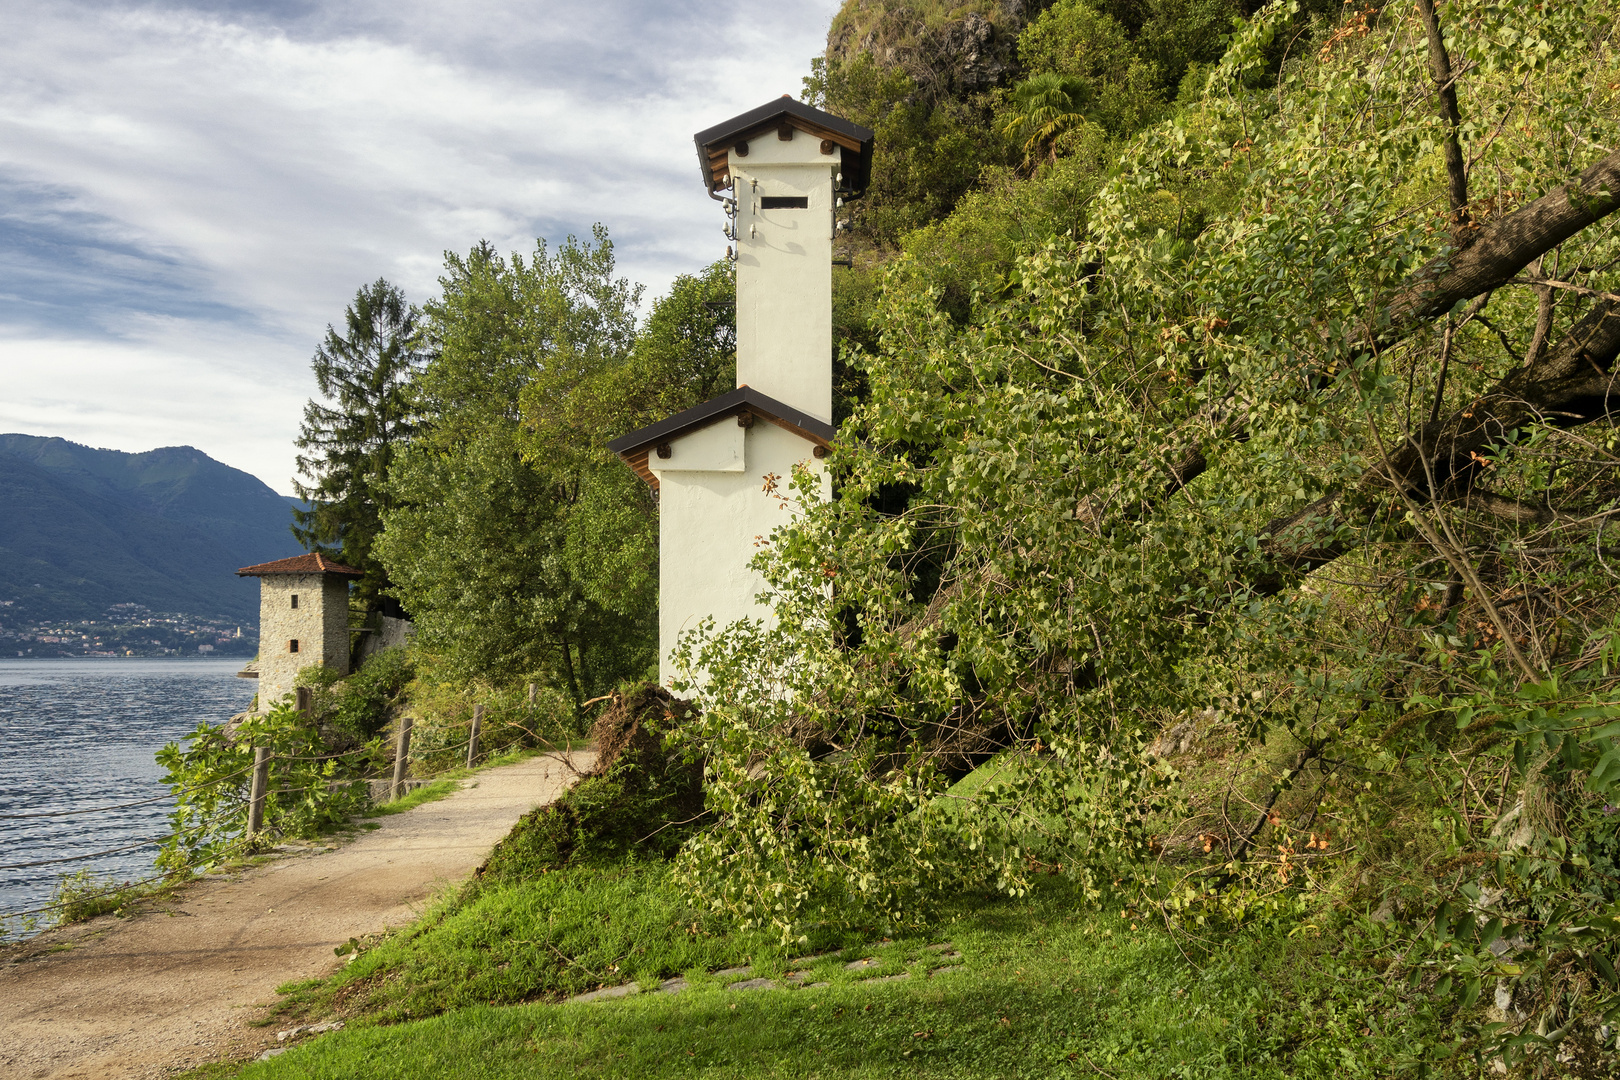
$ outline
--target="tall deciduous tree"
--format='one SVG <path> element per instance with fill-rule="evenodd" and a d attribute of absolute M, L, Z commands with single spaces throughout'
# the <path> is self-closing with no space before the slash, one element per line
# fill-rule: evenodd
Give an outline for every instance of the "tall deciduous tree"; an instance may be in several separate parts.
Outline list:
<path fill-rule="evenodd" d="M 361 288 L 345 312 L 343 333 L 330 325 L 311 362 L 321 399 L 307 402 L 298 440 L 296 491 L 309 508 L 294 511 L 293 533 L 306 549 L 323 551 L 366 572 L 355 592 L 367 604 L 379 601 L 388 579 L 372 552 L 387 501 L 386 480 L 397 454 L 415 430 L 412 384 L 425 359 L 417 340 L 418 313 L 400 290 L 382 278 Z"/>
<path fill-rule="evenodd" d="M 649 668 L 656 642 L 657 529 L 655 503 L 643 482 L 605 449 L 607 440 L 729 389 L 734 381 L 734 318 L 729 268 L 714 266 L 698 277 L 680 277 L 637 332 L 635 309 L 641 289 L 616 277 L 611 241 L 599 226 L 591 240 L 504 258 L 486 243 L 448 258 L 442 297 L 427 306 L 425 326 L 436 353 L 420 380 L 427 423 L 389 482 L 394 499 L 379 552 L 418 623 L 418 637 L 458 677 L 496 681 L 540 673 L 580 701 Z"/>

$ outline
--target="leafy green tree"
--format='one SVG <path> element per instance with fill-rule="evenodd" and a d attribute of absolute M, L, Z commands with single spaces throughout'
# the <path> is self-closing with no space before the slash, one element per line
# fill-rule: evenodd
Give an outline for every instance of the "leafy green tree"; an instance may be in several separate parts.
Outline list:
<path fill-rule="evenodd" d="M 656 617 L 658 570 L 657 503 L 650 488 L 605 447 L 611 439 L 666 418 L 735 387 L 735 286 L 729 263 L 713 263 L 700 276 L 682 275 L 673 282 L 670 293 L 656 301 L 622 362 L 603 365 L 563 386 L 550 379 L 536 379 L 521 395 L 525 445 L 530 459 L 553 462 L 575 476 L 576 505 L 568 520 L 567 552 L 585 596 L 607 610 L 645 612 L 649 634 Z"/>
<path fill-rule="evenodd" d="M 378 550 L 418 623 L 418 641 L 443 659 L 452 677 L 499 682 L 538 673 L 581 702 L 652 666 L 656 646 L 657 508 L 645 484 L 605 448 L 607 441 L 734 386 L 734 316 L 729 268 L 718 264 L 697 277 L 681 277 L 636 334 L 635 309 L 641 290 L 614 275 L 613 249 L 605 231 L 598 226 L 590 243 L 570 239 L 553 252 L 541 244 L 533 256 L 504 259 L 486 244 L 447 259 L 442 296 L 426 308 L 426 330 L 437 353 L 420 380 L 428 423 L 399 465 L 390 488 L 396 500 Z"/>
<path fill-rule="evenodd" d="M 397 465 L 389 486 L 393 500 L 377 550 L 417 624 L 418 641 L 443 660 L 445 674 L 461 680 L 499 681 L 536 673 L 548 676 L 580 702 L 588 691 L 645 668 L 650 650 L 643 620 L 650 599 L 645 590 L 619 594 L 613 607 L 592 602 L 582 579 L 592 571 L 571 556 L 568 540 L 574 509 L 590 500 L 589 479 L 568 456 L 534 453 L 518 402 L 531 386 L 560 397 L 604 368 L 624 362 L 632 343 L 639 288 L 614 275 L 613 247 L 599 225 L 589 243 L 570 238 L 553 253 L 541 242 L 531 257 L 502 258 L 486 243 L 464 256 L 448 255 L 441 296 L 426 306 L 424 331 L 436 354 L 418 380 L 425 412 L 424 428 Z"/>
<path fill-rule="evenodd" d="M 1078 102 L 1092 121 L 1114 135 L 1129 134 L 1162 115 L 1166 93 L 1160 68 L 1142 54 L 1140 41 L 1113 17 L 1085 0 L 1060 0 L 1025 27 L 1019 38 L 1019 59 L 1032 79 L 1059 76 L 1076 80 L 1087 88 Z"/>
<path fill-rule="evenodd" d="M 380 279 L 360 289 L 345 312 L 344 333 L 329 325 L 325 339 L 312 360 L 312 369 L 323 401 L 308 401 L 296 444 L 298 472 L 306 481 L 295 481 L 295 489 L 309 509 L 294 509 L 293 533 L 307 550 L 320 550 L 366 573 L 355 587 L 356 600 L 369 606 L 380 599 L 388 577 L 372 552 L 388 505 L 387 479 L 397 457 L 416 430 L 417 417 L 411 385 L 426 359 L 417 338 L 418 313 L 398 288 Z"/>
<path fill-rule="evenodd" d="M 892 247 L 908 231 L 944 216 L 974 183 L 983 167 L 1009 159 L 1006 141 L 986 122 L 990 111 L 986 94 L 969 100 L 925 95 L 902 69 L 880 65 L 870 54 L 862 53 L 850 60 L 813 60 L 811 76 L 805 80 L 806 101 L 874 130 L 877 147 L 870 184 L 864 197 L 847 208 L 857 240 Z"/>

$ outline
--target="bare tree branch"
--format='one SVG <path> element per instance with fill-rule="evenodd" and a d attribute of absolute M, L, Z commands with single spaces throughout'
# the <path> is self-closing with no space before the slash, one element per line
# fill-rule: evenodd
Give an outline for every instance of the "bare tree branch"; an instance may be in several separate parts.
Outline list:
<path fill-rule="evenodd" d="M 1330 562 L 1359 546 L 1391 490 L 1420 502 L 1468 488 L 1480 470 L 1480 452 L 1520 428 L 1545 419 L 1562 426 L 1574 426 L 1620 414 L 1620 303 L 1602 299 L 1535 363 L 1521 366 L 1485 394 L 1436 423 L 1428 424 L 1365 474 L 1356 492 L 1332 491 L 1298 512 L 1273 521 L 1267 530 L 1272 538 L 1266 549 L 1274 568 L 1250 584 L 1261 592 L 1280 592 L 1295 576 Z"/>
<path fill-rule="evenodd" d="M 1418 8 L 1427 38 L 1431 73 L 1439 100 L 1439 113 L 1448 128 L 1444 145 L 1448 179 L 1448 194 L 1454 227 L 1465 228 L 1470 224 L 1468 205 L 1467 168 L 1460 145 L 1459 132 L 1461 121 L 1451 63 L 1438 22 L 1433 0 L 1418 0 Z"/>

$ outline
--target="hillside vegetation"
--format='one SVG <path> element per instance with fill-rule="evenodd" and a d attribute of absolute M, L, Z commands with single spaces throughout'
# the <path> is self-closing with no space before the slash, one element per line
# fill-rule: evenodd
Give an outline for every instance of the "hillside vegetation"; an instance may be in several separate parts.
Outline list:
<path fill-rule="evenodd" d="M 850 2 L 807 82 L 807 98 L 879 132 L 872 190 L 851 208 L 850 268 L 835 270 L 839 419 L 832 502 L 795 477 L 803 512 L 761 548 L 778 621 L 710 628 L 686 637 L 679 655 L 697 711 L 669 713 L 663 749 L 704 767 L 704 811 L 670 862 L 653 851 L 470 887 L 407 947 L 380 948 L 371 975 L 431 1011 L 469 1004 L 431 979 L 442 950 L 523 971 L 525 949 L 580 961 L 600 982 L 667 977 L 742 949 L 759 964 L 824 946 L 974 935 L 986 962 L 952 989 L 908 983 L 904 1008 L 986 1037 L 931 1061 L 918 1043 L 860 1060 L 818 1057 L 825 1074 L 1013 1075 L 1002 1032 L 978 1023 L 1030 972 L 1046 993 L 1072 961 L 1095 988 L 1150 953 L 1131 1007 L 1036 1005 L 1060 1030 L 1024 1039 L 1043 1068 L 1107 1075 L 1613 1075 L 1620 1000 L 1620 548 L 1620 444 L 1612 404 L 1620 387 L 1620 65 L 1609 6 L 1475 1 L 1249 5 L 1218 0 L 1061 0 L 1049 5 Z M 728 381 L 724 268 L 685 280 L 637 327 L 603 234 L 520 264 L 479 249 L 448 267 L 445 297 L 427 308 L 436 353 L 422 375 L 430 432 L 407 451 L 377 552 L 424 631 L 420 654 L 448 680 L 508 686 L 532 673 L 585 702 L 651 665 L 653 504 L 601 442 Z M 679 1024 L 700 1046 L 646 1036 L 648 1070 L 733 1076 L 793 1072 L 802 1045 L 768 1035 L 775 1023 L 813 1040 L 832 1030 L 798 990 L 759 1005 L 755 1057 L 696 1057 L 723 1042 L 721 998 L 624 1006 L 625 1012 L 454 1013 L 435 1026 L 349 1036 L 275 1065 L 276 1075 L 337 1075 L 343 1056 L 462 1046 L 472 1027 L 491 1032 L 490 1076 L 533 1075 L 536 1060 L 582 1069 L 571 1047 L 612 1045 L 633 1023 Z M 579 928 L 639 895 L 668 918 L 666 933 Z M 557 1001 L 579 973 L 563 978 L 491 984 L 490 1001 Z M 566 937 L 526 937 L 548 894 L 577 889 Z M 1131 1034 L 1132 1012 L 1171 1018 L 1183 992 L 1190 1009 L 1163 1043 Z M 887 1047 L 863 1003 L 847 1031 Z M 536 1059 L 514 1051 L 532 1017 Z"/>

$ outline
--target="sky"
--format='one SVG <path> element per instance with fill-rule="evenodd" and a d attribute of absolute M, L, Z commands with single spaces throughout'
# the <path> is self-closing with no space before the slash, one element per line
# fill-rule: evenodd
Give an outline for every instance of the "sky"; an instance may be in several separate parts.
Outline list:
<path fill-rule="evenodd" d="M 309 359 L 361 285 L 384 276 L 419 304 L 435 295 L 445 250 L 465 252 L 483 238 L 510 252 L 608 227 L 622 274 L 659 296 L 678 273 L 697 271 L 723 254 L 722 216 L 701 185 L 692 133 L 786 93 L 798 96 L 812 56 L 820 54 L 838 0 L 719 4 L 685 0 L 449 0 L 83 3 L 0 0 L 0 429 L 131 451 L 189 444 L 290 494 L 302 404 L 315 393 Z"/>

